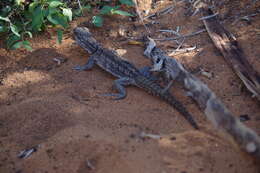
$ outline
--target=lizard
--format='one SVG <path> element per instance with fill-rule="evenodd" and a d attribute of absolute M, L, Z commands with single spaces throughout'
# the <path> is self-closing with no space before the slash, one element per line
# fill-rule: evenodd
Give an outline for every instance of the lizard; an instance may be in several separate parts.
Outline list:
<path fill-rule="evenodd" d="M 168 57 L 169 56 L 161 56 L 159 55 L 164 55 L 164 52 L 159 49 L 155 49 L 156 44 L 154 40 L 148 37 L 147 36 L 146 43 L 146 48 L 144 52 L 144 55 L 149 58 L 152 64 L 152 69 L 151 67 L 150 71 L 162 73 L 164 80 L 168 82 L 167 86 L 164 88 L 163 92 L 167 92 L 171 87 L 173 85 L 173 81 L 176 80 L 178 80 L 182 71 L 185 71 L 182 65 L 178 63 L 174 60 L 173 59 Z M 178 68 L 175 67 L 178 66 Z"/>
<path fill-rule="evenodd" d="M 143 69 L 139 69 L 132 64 L 128 61 L 120 57 L 114 52 L 108 49 L 102 47 L 92 36 L 87 27 L 77 27 L 73 30 L 75 42 L 84 49 L 91 55 L 88 60 L 86 64 L 82 66 L 77 66 L 73 68 L 76 70 L 88 70 L 92 68 L 96 63 L 99 67 L 113 75 L 113 76 L 118 78 L 114 83 L 115 88 L 118 90 L 118 93 L 106 94 L 108 96 L 112 96 L 116 99 L 122 99 L 126 97 L 126 91 L 125 86 L 132 85 L 136 86 L 145 90 L 153 95 L 157 96 L 164 100 L 178 111 L 195 129 L 199 129 L 199 128 L 196 122 L 181 102 L 180 102 L 172 95 L 168 91 L 164 92 L 161 86 L 154 78 L 152 74 L 150 74 L 150 68 L 144 67 Z"/>

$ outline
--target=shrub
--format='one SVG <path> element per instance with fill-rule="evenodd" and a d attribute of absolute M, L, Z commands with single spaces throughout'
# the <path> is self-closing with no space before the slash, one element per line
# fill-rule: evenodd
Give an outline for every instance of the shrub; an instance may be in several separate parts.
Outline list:
<path fill-rule="evenodd" d="M 110 7 L 109 2 L 105 2 L 101 0 L 94 1 L 86 0 L 46 0 L 6 0 L 2 1 L 0 0 L 0 35 L 6 35 L 6 45 L 8 49 L 15 49 L 23 47 L 30 51 L 32 50 L 30 43 L 27 39 L 32 38 L 34 34 L 45 30 L 49 25 L 55 28 L 57 32 L 57 42 L 61 44 L 64 29 L 65 29 L 69 26 L 69 22 L 75 17 L 82 15 L 84 10 L 89 10 L 90 12 L 91 8 L 100 7 L 100 11 L 98 15 L 93 16 L 91 21 L 95 26 L 100 27 L 103 25 L 103 15 L 113 15 L 115 14 L 127 16 L 133 16 L 133 15 L 125 11 L 120 10 L 122 5 L 132 6 L 135 4 L 130 0 L 120 0 L 116 2 L 116 5 Z"/>
<path fill-rule="evenodd" d="M 68 22 L 72 20 L 72 13 L 71 9 L 67 7 L 66 3 L 59 0 L 36 0 L 32 1 L 28 0 L 7 0 L 0 2 L 0 34 L 6 34 L 7 37 L 6 42 L 7 48 L 12 49 L 23 47 L 28 50 L 32 50 L 30 42 L 25 39 L 29 37 L 32 38 L 33 34 L 42 31 L 49 25 L 51 25 L 57 28 L 58 41 L 61 42 L 63 30 L 68 27 Z"/>

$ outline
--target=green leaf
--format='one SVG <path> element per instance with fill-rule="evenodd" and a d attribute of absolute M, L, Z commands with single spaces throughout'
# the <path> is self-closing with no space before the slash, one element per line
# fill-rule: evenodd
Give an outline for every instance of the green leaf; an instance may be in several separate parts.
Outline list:
<path fill-rule="evenodd" d="M 25 40 L 27 41 L 23 41 L 22 44 L 22 46 L 28 50 L 28 51 L 32 51 L 33 50 L 31 46 L 29 41 Z"/>
<path fill-rule="evenodd" d="M 93 16 L 92 18 L 92 22 L 95 26 L 100 27 L 102 27 L 103 23 L 103 18 L 99 16 Z"/>
<path fill-rule="evenodd" d="M 14 50 L 15 49 L 21 48 L 22 44 L 23 46 L 23 41 L 18 41 L 20 42 L 17 42 L 10 47 L 10 49 Z"/>
<path fill-rule="evenodd" d="M 50 3 L 54 1 L 60 1 L 58 0 L 43 0 L 46 1 L 48 3 Z M 36 0 L 36 1 L 37 1 L 38 0 Z"/>
<path fill-rule="evenodd" d="M 16 25 L 10 24 L 11 31 L 16 35 L 19 37 L 20 37 L 20 35 L 18 29 Z"/>
<path fill-rule="evenodd" d="M 6 32 L 7 31 L 7 27 L 0 25 L 0 33 Z"/>
<path fill-rule="evenodd" d="M 25 0 L 15 0 L 15 2 L 17 5 L 21 5 L 24 1 Z"/>
<path fill-rule="evenodd" d="M 6 41 L 7 48 L 9 48 L 10 49 L 13 44 L 18 41 L 22 39 L 21 38 L 14 34 L 10 35 L 9 35 Z"/>
<path fill-rule="evenodd" d="M 85 11 L 91 11 L 91 6 L 90 5 L 86 5 L 81 7 L 83 8 L 81 9 L 73 9 L 73 16 L 74 16 L 78 17 L 83 15 L 83 11 L 87 10 Z"/>
<path fill-rule="evenodd" d="M 48 10 L 48 15 L 51 15 L 56 13 L 60 13 L 60 11 L 59 10 L 55 8 L 49 7 Z"/>
<path fill-rule="evenodd" d="M 29 21 L 31 21 L 32 17 L 32 13 L 30 11 L 29 13 L 29 9 L 28 11 L 24 11 L 23 16 L 24 14 L 25 23 Z"/>
<path fill-rule="evenodd" d="M 0 33 L 1 33 L 5 32 L 5 28 L 2 26 L 0 26 Z"/>
<path fill-rule="evenodd" d="M 64 27 L 65 28 L 69 27 L 68 26 L 67 18 L 61 14 L 57 13 L 56 14 L 50 15 L 47 16 L 47 18 L 52 24 L 56 25 L 60 25 Z"/>
<path fill-rule="evenodd" d="M 49 15 L 49 10 L 47 9 L 42 9 L 42 13 L 44 19 L 45 18 Z"/>
<path fill-rule="evenodd" d="M 119 10 L 114 10 L 110 13 L 114 14 L 118 14 L 124 16 L 135 16 L 125 11 Z"/>
<path fill-rule="evenodd" d="M 106 6 L 108 5 L 104 6 L 103 7 L 100 12 L 100 14 L 105 15 L 106 14 L 110 14 L 113 9 L 113 7 L 111 6 Z"/>
<path fill-rule="evenodd" d="M 0 16 L 0 20 L 7 21 L 5 22 L 10 22 L 10 19 L 8 17 L 4 17 Z"/>
<path fill-rule="evenodd" d="M 103 6 L 103 7 L 100 12 L 100 14 L 104 15 L 108 14 L 112 14 L 113 11 L 118 9 L 121 7 L 119 6 L 113 6 L 115 7 L 109 6 Z"/>
<path fill-rule="evenodd" d="M 65 4 L 63 2 L 57 1 L 53 1 L 49 3 L 49 5 L 51 8 L 55 8 L 59 6 Z"/>
<path fill-rule="evenodd" d="M 73 16 L 79 17 L 82 16 L 82 10 L 80 9 L 76 9 L 74 10 L 73 11 Z"/>
<path fill-rule="evenodd" d="M 124 4 L 130 6 L 134 6 L 136 4 L 131 0 L 119 0 L 121 4 Z"/>
<path fill-rule="evenodd" d="M 72 12 L 70 8 L 62 8 L 63 12 L 63 15 L 67 17 L 69 20 L 70 21 L 72 21 Z"/>
<path fill-rule="evenodd" d="M 23 35 L 27 35 L 25 34 L 29 35 L 30 38 L 32 38 L 32 33 L 29 31 L 27 31 L 23 33 Z"/>
<path fill-rule="evenodd" d="M 10 49 L 15 50 L 13 49 L 17 49 L 23 47 L 27 49 L 28 51 L 32 51 L 33 50 L 31 46 L 29 41 L 21 41 L 17 42 L 10 47 Z"/>
<path fill-rule="evenodd" d="M 63 31 L 59 29 L 58 31 L 57 29 L 57 43 L 61 44 L 62 42 L 63 35 Z"/>
<path fill-rule="evenodd" d="M 35 1 L 35 2 L 30 3 L 29 8 L 29 12 L 32 13 L 33 13 L 33 12 L 37 5 L 39 5 L 39 2 Z"/>
<path fill-rule="evenodd" d="M 1 10 L 1 16 L 3 17 L 4 16 L 8 16 L 10 13 L 12 9 L 11 7 L 7 5 L 8 6 L 3 7 Z"/>
<path fill-rule="evenodd" d="M 39 8 L 38 6 L 34 12 L 33 10 L 32 23 L 32 27 L 33 31 L 40 31 L 41 26 L 42 28 L 43 20 L 43 15 L 41 6 L 39 6 Z"/>
<path fill-rule="evenodd" d="M 89 5 L 84 5 L 86 6 L 82 6 L 82 10 L 85 10 L 90 11 L 91 10 L 91 6 Z"/>
<path fill-rule="evenodd" d="M 8 31 L 9 29 L 10 28 L 6 26 L 4 22 L 5 21 L 0 21 L 0 33 L 3 33 Z"/>

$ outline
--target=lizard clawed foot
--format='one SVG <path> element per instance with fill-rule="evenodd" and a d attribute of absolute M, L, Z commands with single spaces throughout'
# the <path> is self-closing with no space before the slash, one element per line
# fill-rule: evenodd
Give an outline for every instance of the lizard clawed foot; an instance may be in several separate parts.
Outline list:
<path fill-rule="evenodd" d="M 81 71 L 85 70 L 84 66 L 76 65 L 78 66 L 73 67 L 72 69 L 74 70 Z"/>
<path fill-rule="evenodd" d="M 105 94 L 101 94 L 101 96 L 105 96 L 114 97 L 113 100 L 120 100 L 125 98 L 127 96 L 119 93 L 118 94 L 116 93 L 107 93 Z"/>
<path fill-rule="evenodd" d="M 165 87 L 167 88 L 165 88 L 160 92 L 163 94 L 164 94 L 169 91 L 169 88 Z"/>
<path fill-rule="evenodd" d="M 81 71 L 85 70 L 89 70 L 90 69 L 94 66 L 95 62 L 94 58 L 92 57 L 90 57 L 90 58 L 86 64 L 82 66 L 78 65 L 73 68 L 75 70 Z"/>

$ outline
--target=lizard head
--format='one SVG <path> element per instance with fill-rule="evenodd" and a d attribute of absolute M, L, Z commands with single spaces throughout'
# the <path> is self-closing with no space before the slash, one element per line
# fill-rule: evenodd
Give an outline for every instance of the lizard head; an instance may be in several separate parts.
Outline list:
<path fill-rule="evenodd" d="M 149 71 L 161 71 L 163 69 L 164 59 L 159 57 L 153 57 L 152 60 L 153 66 L 151 70 Z"/>
<path fill-rule="evenodd" d="M 88 53 L 92 54 L 96 52 L 99 47 L 99 45 L 97 41 L 93 38 L 91 33 L 90 33 L 88 28 L 84 27 L 76 27 L 73 31 L 75 40 L 77 43 L 78 44 L 83 48 L 88 51 Z"/>

